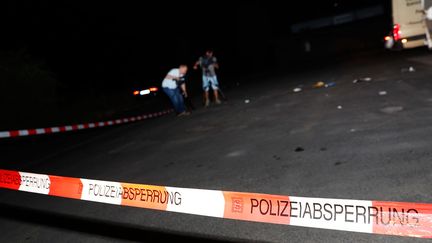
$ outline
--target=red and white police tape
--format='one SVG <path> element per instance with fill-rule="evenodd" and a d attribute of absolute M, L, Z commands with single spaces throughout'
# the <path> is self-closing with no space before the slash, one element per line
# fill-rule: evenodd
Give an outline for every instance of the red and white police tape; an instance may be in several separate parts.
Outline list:
<path fill-rule="evenodd" d="M 359 200 L 315 198 L 237 192 L 170 187 L 106 181 L 48 175 L 6 170 L 0 170 L 0 187 L 9 189 L 55 196 L 117 205 L 128 206 L 189 214 L 240 220 L 289 225 L 336 230 L 426 238 L 432 238 L 432 204 Z"/>
<path fill-rule="evenodd" d="M 44 128 L 28 129 L 18 130 L 4 131 L 0 131 L 0 138 L 7 138 L 14 137 L 35 135 L 56 133 L 81 130 L 93 128 L 109 126 L 134 122 L 156 117 L 162 116 L 173 112 L 172 108 L 167 110 L 146 114 L 127 118 L 104 121 L 88 123 L 71 125 L 59 126 Z"/>

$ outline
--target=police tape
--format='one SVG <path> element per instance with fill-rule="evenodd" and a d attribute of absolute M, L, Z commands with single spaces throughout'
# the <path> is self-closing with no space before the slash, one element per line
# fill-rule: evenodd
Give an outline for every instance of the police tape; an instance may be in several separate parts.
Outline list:
<path fill-rule="evenodd" d="M 196 189 L 160 186 L 106 181 L 48 175 L 5 170 L 0 170 L 0 188 L 3 188 L 47 195 L 102 203 L 143 208 L 221 218 L 317 228 L 356 232 L 427 238 L 432 238 L 432 204 L 341 199 L 314 198 L 238 192 Z"/>
<path fill-rule="evenodd" d="M 0 131 L 0 138 L 6 138 L 35 135 L 57 133 L 64 132 L 81 130 L 93 128 L 109 126 L 122 124 L 144 120 L 161 116 L 171 113 L 175 110 L 169 109 L 161 111 L 142 115 L 126 118 L 112 120 L 87 123 L 71 125 L 59 126 L 43 128 L 29 129 L 16 130 L 4 131 Z"/>

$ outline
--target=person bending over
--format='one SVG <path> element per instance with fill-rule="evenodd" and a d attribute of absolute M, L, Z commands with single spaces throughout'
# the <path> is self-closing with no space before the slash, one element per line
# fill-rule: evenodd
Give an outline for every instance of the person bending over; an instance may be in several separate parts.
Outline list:
<path fill-rule="evenodd" d="M 186 74 L 188 69 L 187 65 L 180 65 L 179 68 L 175 68 L 170 70 L 162 82 L 162 86 L 163 90 L 169 98 L 178 116 L 188 115 L 190 114 L 186 110 L 184 102 L 183 95 L 187 96 L 186 84 L 183 82 L 181 82 L 181 78 Z"/>

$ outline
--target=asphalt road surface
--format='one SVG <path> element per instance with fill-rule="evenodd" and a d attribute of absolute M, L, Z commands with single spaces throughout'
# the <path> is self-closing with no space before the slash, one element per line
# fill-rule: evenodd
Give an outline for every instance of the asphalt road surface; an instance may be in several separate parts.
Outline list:
<path fill-rule="evenodd" d="M 114 181 L 181 187 L 312 197 L 432 203 L 432 56 L 424 49 L 412 51 L 389 53 L 377 52 L 349 58 L 342 62 L 328 64 L 309 70 L 258 78 L 253 82 L 242 82 L 235 88 L 227 92 L 228 102 L 206 109 L 201 107 L 190 116 L 178 118 L 171 115 L 141 122 L 114 127 L 62 134 L 0 140 L 0 168 L 38 173 Z M 0 242 L 99 242 L 176 240 L 197 241 L 293 242 L 420 242 L 420 239 L 327 230 L 222 219 L 109 205 L 0 189 Z M 311 88 L 317 81 L 336 82 L 335 86 L 327 88 Z M 353 83 L 353 79 L 370 76 L 371 82 Z M 303 91 L 296 93 L 292 90 L 299 86 Z M 415 67 L 415 72 L 405 71 L 411 66 Z M 305 150 L 295 152 L 300 147 Z"/>

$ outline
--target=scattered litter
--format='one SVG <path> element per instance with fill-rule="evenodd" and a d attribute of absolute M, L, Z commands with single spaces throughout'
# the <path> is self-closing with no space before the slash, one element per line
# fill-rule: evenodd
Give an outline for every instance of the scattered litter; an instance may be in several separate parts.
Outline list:
<path fill-rule="evenodd" d="M 337 166 L 347 163 L 347 162 L 342 161 L 338 161 L 333 164 L 336 166 Z"/>
<path fill-rule="evenodd" d="M 326 83 L 325 86 L 326 88 L 335 86 L 337 84 L 334 82 L 328 82 L 330 83 Z"/>
<path fill-rule="evenodd" d="M 415 68 L 411 66 L 408 68 L 403 68 L 402 67 L 401 72 L 415 72 Z"/>
<path fill-rule="evenodd" d="M 297 147 L 295 150 L 295 152 L 300 152 L 304 151 L 304 148 L 300 147 Z"/>
<path fill-rule="evenodd" d="M 386 107 L 381 109 L 381 112 L 385 113 L 390 114 L 402 111 L 404 108 L 401 106 L 389 106 L 391 107 Z"/>
<path fill-rule="evenodd" d="M 354 129 L 350 129 L 350 132 L 356 132 L 356 129 L 352 128 Z"/>
<path fill-rule="evenodd" d="M 246 154 L 247 153 L 243 150 L 236 150 L 238 151 L 233 151 L 227 154 L 226 157 L 238 157 Z"/>
<path fill-rule="evenodd" d="M 372 78 L 370 77 L 362 77 L 364 78 L 360 78 L 353 80 L 353 83 L 368 82 L 372 81 Z"/>
<path fill-rule="evenodd" d="M 318 81 L 320 82 L 316 82 L 313 86 L 315 88 L 321 88 L 325 86 L 325 83 L 322 81 Z"/>
<path fill-rule="evenodd" d="M 244 101 L 246 104 L 250 103 L 250 101 L 251 100 L 247 99 Z"/>
<path fill-rule="evenodd" d="M 380 91 L 379 94 L 380 96 L 384 96 L 387 95 L 387 91 Z"/>
<path fill-rule="evenodd" d="M 293 91 L 294 92 L 301 92 L 302 90 L 303 89 L 296 87 L 298 88 L 294 88 Z"/>
<path fill-rule="evenodd" d="M 340 104 L 338 107 L 337 105 L 337 109 L 342 109 L 343 108 Z"/>

